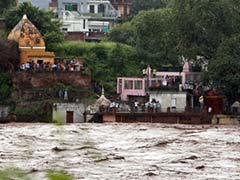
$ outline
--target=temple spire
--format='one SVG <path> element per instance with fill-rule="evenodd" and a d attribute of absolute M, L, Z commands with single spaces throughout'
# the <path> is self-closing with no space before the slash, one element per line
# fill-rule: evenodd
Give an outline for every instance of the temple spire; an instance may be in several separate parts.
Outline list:
<path fill-rule="evenodd" d="M 26 14 L 24 14 L 22 18 L 23 19 L 28 19 Z"/>
<path fill-rule="evenodd" d="M 102 87 L 102 94 L 104 97 L 104 87 Z"/>

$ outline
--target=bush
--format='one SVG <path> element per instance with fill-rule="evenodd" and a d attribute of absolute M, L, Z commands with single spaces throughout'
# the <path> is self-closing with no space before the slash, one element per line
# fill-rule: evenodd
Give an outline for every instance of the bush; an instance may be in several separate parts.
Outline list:
<path fill-rule="evenodd" d="M 21 106 L 17 106 L 14 111 L 13 113 L 14 113 L 16 117 L 16 121 L 19 122 L 51 122 L 52 120 L 52 114 L 51 110 L 47 110 L 45 106 L 47 105 L 44 103 L 40 103 L 38 104 L 30 105 L 22 107 Z"/>
<path fill-rule="evenodd" d="M 94 43 L 80 42 L 66 42 L 54 45 L 54 50 L 58 57 L 66 58 L 83 57 L 84 59 L 84 65 L 88 71 L 84 73 L 91 75 L 93 81 L 99 84 L 103 85 L 106 90 L 107 91 L 112 93 L 115 92 L 116 86 L 116 81 L 117 77 L 122 76 L 135 76 L 141 73 L 139 59 L 138 60 L 136 49 L 130 46 L 126 45 L 109 42 Z"/>
<path fill-rule="evenodd" d="M 30 178 L 28 176 L 27 172 L 26 172 L 23 170 L 19 168 L 15 167 L 10 167 L 0 170 L 0 180 L 4 180 L 17 179 L 26 180 L 30 180 Z"/>
<path fill-rule="evenodd" d="M 1 81 L 0 86 L 0 100 L 2 101 L 7 99 L 10 95 L 12 90 L 11 83 L 11 77 L 5 73 L 1 73 L 0 71 L 0 83 Z"/>

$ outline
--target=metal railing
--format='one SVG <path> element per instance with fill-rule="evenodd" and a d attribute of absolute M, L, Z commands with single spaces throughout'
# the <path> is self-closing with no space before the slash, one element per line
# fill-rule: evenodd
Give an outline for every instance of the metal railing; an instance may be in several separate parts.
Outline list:
<path fill-rule="evenodd" d="M 190 109 L 182 108 L 173 108 L 169 107 L 165 108 L 145 107 L 140 107 L 140 106 L 136 108 L 132 107 L 128 105 L 123 108 L 119 107 L 121 108 L 112 107 L 114 108 L 100 108 L 100 112 L 107 113 L 190 113 L 197 114 L 204 113 L 198 107 L 194 108 L 188 108 Z"/>

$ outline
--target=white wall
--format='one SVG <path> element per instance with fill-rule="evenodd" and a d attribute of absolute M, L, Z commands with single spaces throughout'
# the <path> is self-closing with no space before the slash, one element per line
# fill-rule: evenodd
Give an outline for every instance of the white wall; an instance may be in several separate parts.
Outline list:
<path fill-rule="evenodd" d="M 178 112 L 182 112 L 184 111 L 187 104 L 187 94 L 186 92 L 182 92 L 163 91 L 159 92 L 151 92 L 149 95 L 150 101 L 154 98 L 157 102 L 158 100 L 161 105 L 161 111 L 166 112 L 168 107 L 172 108 L 173 103 L 174 105 L 174 101 L 175 99 L 176 111 Z"/>
<path fill-rule="evenodd" d="M 67 110 L 68 111 L 73 111 L 73 122 L 75 123 L 79 123 L 84 122 L 84 118 L 83 113 L 85 112 L 85 108 L 84 104 L 80 103 L 54 103 L 53 106 L 53 119 L 54 121 L 66 123 Z"/>
<path fill-rule="evenodd" d="M 62 28 L 67 28 L 67 32 L 83 32 L 88 31 L 89 27 L 88 26 L 88 19 L 85 20 L 85 29 L 83 29 L 83 19 L 76 20 L 66 19 L 63 21 L 63 25 Z"/>

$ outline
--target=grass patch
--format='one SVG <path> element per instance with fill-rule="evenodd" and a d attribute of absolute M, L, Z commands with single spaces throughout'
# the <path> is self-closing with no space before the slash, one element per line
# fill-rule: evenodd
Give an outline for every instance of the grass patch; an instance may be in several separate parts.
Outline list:
<path fill-rule="evenodd" d="M 48 180 L 74 180 L 74 177 L 69 174 L 65 171 L 60 171 L 62 170 L 58 171 L 51 170 L 47 172 L 47 176 Z"/>
<path fill-rule="evenodd" d="M 16 167 L 7 167 L 7 168 L 0 170 L 0 180 L 30 180 L 29 176 L 28 178 L 28 173 L 21 169 Z"/>
<path fill-rule="evenodd" d="M 53 121 L 53 125 L 54 124 L 57 126 L 62 126 L 66 124 L 67 123 L 65 123 L 61 120 L 57 119 L 59 120 L 54 119 Z"/>

